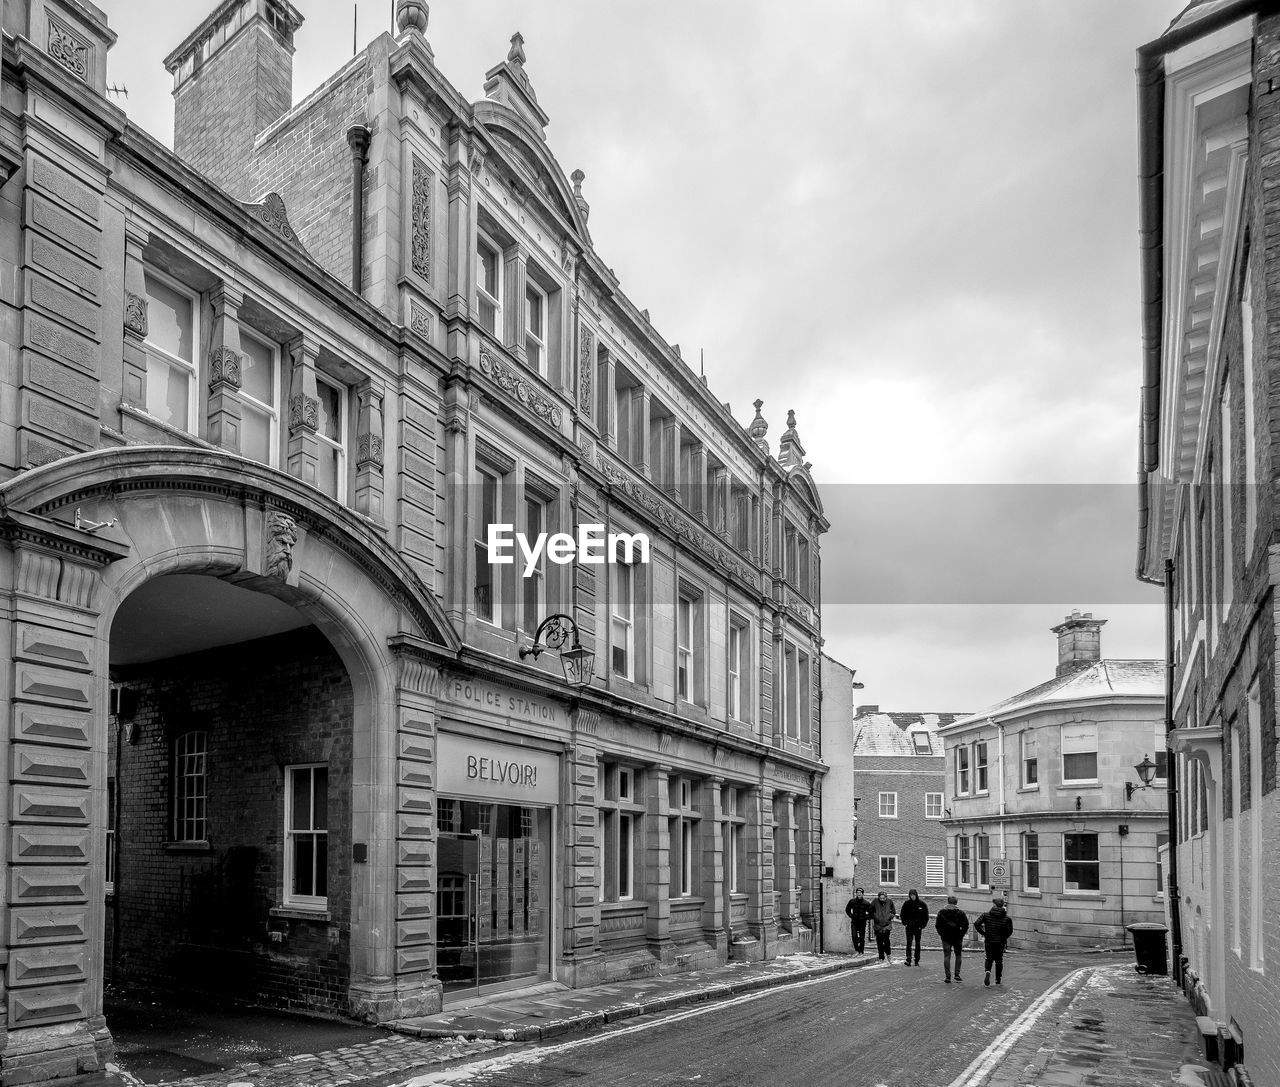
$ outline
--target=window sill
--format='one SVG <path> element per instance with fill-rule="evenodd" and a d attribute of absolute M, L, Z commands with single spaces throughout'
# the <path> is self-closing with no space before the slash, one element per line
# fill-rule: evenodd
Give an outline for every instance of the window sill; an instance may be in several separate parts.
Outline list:
<path fill-rule="evenodd" d="M 326 909 L 324 909 L 286 905 L 273 906 L 269 911 L 269 917 L 275 919 L 284 919 L 317 922 L 329 922 L 332 914 Z"/>
<path fill-rule="evenodd" d="M 1019 893 L 1020 897 L 1040 899 L 1044 894 L 1038 890 L 1024 890 Z"/>
<path fill-rule="evenodd" d="M 177 439 L 183 444 L 216 451 L 218 447 L 186 431 L 180 429 L 150 414 L 146 410 L 126 401 L 120 401 L 119 408 L 122 414 L 146 423 Z"/>
<path fill-rule="evenodd" d="M 1058 787 L 1059 791 L 1064 791 L 1084 789 L 1100 789 L 1104 786 L 1099 780 L 1091 780 L 1090 781 L 1074 782 L 1063 781 Z"/>
<path fill-rule="evenodd" d="M 1095 892 L 1076 892 L 1064 890 L 1061 894 L 1062 898 L 1074 901 L 1087 901 L 1103 903 L 1107 900 L 1105 895 Z"/>
<path fill-rule="evenodd" d="M 165 853 L 174 855 L 205 854 L 213 852 L 210 841 L 172 841 L 164 843 L 163 849 Z"/>
<path fill-rule="evenodd" d="M 1016 791 L 1019 793 L 1030 793 L 1039 792 L 1039 787 L 1038 783 L 1033 785 L 1019 786 Z"/>

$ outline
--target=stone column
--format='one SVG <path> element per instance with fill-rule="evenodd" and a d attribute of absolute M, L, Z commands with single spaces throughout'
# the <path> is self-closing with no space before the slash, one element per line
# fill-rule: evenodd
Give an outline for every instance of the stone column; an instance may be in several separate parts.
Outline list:
<path fill-rule="evenodd" d="M 701 795 L 698 805 L 701 815 L 701 894 L 704 899 L 702 926 L 705 934 L 712 937 L 721 955 L 727 955 L 731 908 L 727 884 L 724 850 L 725 828 L 723 804 L 723 788 L 726 780 L 720 776 L 713 776 L 703 780 L 699 788 Z"/>
<path fill-rule="evenodd" d="M 601 348 L 598 372 L 599 397 L 601 406 L 600 415 L 597 424 L 602 441 L 616 449 L 617 423 L 615 416 L 615 396 L 616 364 L 611 352 L 606 348 Z"/>
<path fill-rule="evenodd" d="M 651 395 L 644 386 L 636 386 L 631 389 L 631 401 L 632 423 L 630 429 L 632 444 L 630 461 L 646 478 L 650 478 L 650 417 Z"/>
<path fill-rule="evenodd" d="M 357 389 L 358 402 L 356 472 L 354 503 L 356 511 L 381 522 L 383 515 L 384 477 L 384 390 L 381 383 L 368 378 Z"/>
<path fill-rule="evenodd" d="M 147 394 L 147 363 L 143 343 L 149 328 L 143 257 L 143 250 L 149 240 L 149 231 L 140 224 L 127 218 L 125 222 L 123 374 L 122 401 L 145 410 Z"/>
<path fill-rule="evenodd" d="M 516 244 L 503 251 L 503 282 L 504 290 L 502 324 L 499 334 L 502 342 L 521 365 L 527 365 L 527 357 L 524 340 L 524 317 L 527 251 L 523 245 Z"/>
<path fill-rule="evenodd" d="M 240 454 L 241 407 L 239 397 L 242 381 L 242 357 L 237 310 L 243 301 L 243 292 L 224 282 L 210 293 L 210 302 L 213 309 L 213 327 L 208 359 L 209 393 L 206 420 L 208 440 L 213 444 L 232 453 Z"/>
<path fill-rule="evenodd" d="M 709 518 L 706 506 L 706 486 L 707 462 L 705 446 L 700 442 L 696 442 L 691 445 L 689 478 L 686 482 L 686 509 L 704 522 Z"/>
<path fill-rule="evenodd" d="M 7 550 L 2 568 L 4 608 L 0 631 L 13 659 L 0 681 L 8 716 L 5 814 L 9 824 L 0 853 L 5 859 L 6 1022 L 0 1025 L 0 1062 L 5 1083 L 44 1082 L 101 1069 L 112 1052 L 112 1041 L 101 1011 L 104 961 L 107 738 L 106 688 L 109 645 L 99 623 L 100 567 L 125 556 L 129 548 L 48 523 L 44 532 L 32 517 L 25 523 L 24 542 Z"/>
<path fill-rule="evenodd" d="M 644 771 L 644 795 L 645 811 L 641 854 L 643 858 L 642 879 L 648 906 L 646 932 L 650 950 L 665 964 L 674 963 L 674 948 L 670 936 L 670 912 L 671 882 L 669 782 L 671 767 L 667 765 L 653 765 Z"/>
<path fill-rule="evenodd" d="M 709 518 L 712 530 L 722 536 L 726 536 L 729 519 L 729 473 L 727 467 L 719 466 L 712 470 L 710 489 L 711 493 Z"/>
<path fill-rule="evenodd" d="M 657 471 L 656 479 L 660 487 L 673 498 L 679 498 L 679 426 L 674 416 L 665 416 L 661 421 L 661 432 L 659 441 L 661 461 L 661 466 Z"/>
<path fill-rule="evenodd" d="M 470 211 L 471 205 L 472 173 L 469 162 L 469 150 L 461 125 L 450 130 L 449 159 L 445 180 L 446 186 L 448 234 L 447 239 L 448 251 L 443 262 L 446 273 L 444 317 L 466 319 L 470 316 L 470 299 L 475 281 L 475 231 Z"/>
<path fill-rule="evenodd" d="M 757 954 L 763 958 L 775 958 L 778 930 L 773 904 L 774 890 L 773 793 L 772 788 L 761 786 L 744 792 L 742 800 L 747 818 L 746 828 L 748 857 L 746 874 L 748 891 L 747 918 L 749 931 L 761 943 Z"/>
<path fill-rule="evenodd" d="M 564 897 L 564 936 L 562 959 L 575 987 L 603 981 L 603 958 L 600 945 L 599 876 L 599 852 L 604 846 L 597 838 L 598 810 L 601 788 L 599 777 L 599 750 L 596 740 L 598 713 L 580 708 L 574 714 L 575 737 L 570 757 L 565 808 L 566 846 Z"/>
<path fill-rule="evenodd" d="M 778 922 L 783 929 L 794 932 L 797 923 L 795 849 L 795 795 L 788 793 L 777 793 L 775 797 L 775 824 L 774 828 L 775 860 L 775 886 L 778 904 Z"/>
<path fill-rule="evenodd" d="M 294 340 L 289 346 L 289 353 L 292 361 L 289 390 L 289 432 L 286 467 L 289 474 L 313 486 L 317 483 L 319 406 L 315 365 L 319 346 L 309 337 L 305 335 Z"/>

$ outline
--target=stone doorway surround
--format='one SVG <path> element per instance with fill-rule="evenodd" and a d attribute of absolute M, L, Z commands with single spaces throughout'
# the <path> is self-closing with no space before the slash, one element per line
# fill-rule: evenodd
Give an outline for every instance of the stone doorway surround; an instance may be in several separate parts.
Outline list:
<path fill-rule="evenodd" d="M 112 1047 L 102 1010 L 109 636 L 116 609 L 140 585 L 162 574 L 199 573 L 272 595 L 294 607 L 325 634 L 346 667 L 355 692 L 351 830 L 366 859 L 351 862 L 351 1008 L 371 1022 L 431 1013 L 441 1006 L 434 960 L 434 751 L 438 661 L 456 655 L 459 642 L 438 602 L 392 548 L 380 526 L 269 467 L 202 448 L 134 447 L 79 454 L 24 473 L 0 486 L 0 591 L 6 604 L 0 641 L 10 656 L 2 687 L 9 708 L 3 805 L 11 827 L 0 840 L 7 871 L 0 931 L 7 967 L 0 1037 L 0 1083 L 52 1081 L 101 1067 Z"/>

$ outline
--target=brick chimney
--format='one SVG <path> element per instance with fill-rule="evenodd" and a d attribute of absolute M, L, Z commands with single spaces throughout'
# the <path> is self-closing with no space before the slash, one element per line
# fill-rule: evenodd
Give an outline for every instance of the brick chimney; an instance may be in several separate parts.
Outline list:
<path fill-rule="evenodd" d="M 175 118 L 174 149 L 181 158 L 238 199 L 258 199 L 253 166 L 254 138 L 292 106 L 292 74 L 293 36 L 304 19 L 288 0 L 224 0 L 164 61 L 166 68 L 174 77 Z"/>
<path fill-rule="evenodd" d="M 1100 629 L 1108 620 L 1093 618 L 1090 612 L 1081 614 L 1078 610 L 1074 610 L 1062 623 L 1050 629 L 1058 636 L 1058 662 L 1056 675 L 1060 676 L 1089 667 L 1101 659 L 1100 642 Z"/>

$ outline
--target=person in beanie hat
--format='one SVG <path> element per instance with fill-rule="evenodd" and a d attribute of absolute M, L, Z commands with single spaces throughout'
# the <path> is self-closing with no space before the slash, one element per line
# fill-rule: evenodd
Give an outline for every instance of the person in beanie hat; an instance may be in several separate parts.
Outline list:
<path fill-rule="evenodd" d="M 912 965 L 912 949 L 914 941 L 914 965 L 919 966 L 921 933 L 928 923 L 929 911 L 927 904 L 920 900 L 916 889 L 910 889 L 899 918 L 906 930 L 906 956 L 904 965 Z"/>
<path fill-rule="evenodd" d="M 935 928 L 939 935 L 942 944 L 944 959 L 945 982 L 950 983 L 952 979 L 951 962 L 954 954 L 955 965 L 954 976 L 956 982 L 961 982 L 961 964 L 963 940 L 969 928 L 968 916 L 958 906 L 958 899 L 953 895 L 948 895 L 946 906 L 939 910 L 935 919 Z"/>
<path fill-rule="evenodd" d="M 850 920 L 853 946 L 855 953 L 862 954 L 865 950 L 866 925 L 871 913 L 871 905 L 864 897 L 864 888 L 858 887 L 855 891 L 855 896 L 846 904 L 845 911 L 846 915 Z"/>
<path fill-rule="evenodd" d="M 974 929 L 983 936 L 985 945 L 985 966 L 984 985 L 991 985 L 991 971 L 994 964 L 996 985 L 1001 984 L 1005 947 L 1013 931 L 1012 921 L 1007 915 L 1003 898 L 995 898 L 992 907 L 975 921 Z"/>
<path fill-rule="evenodd" d="M 882 890 L 872 904 L 871 918 L 875 934 L 880 961 L 888 960 L 891 964 L 891 946 L 890 942 L 892 923 L 896 913 L 896 907 Z"/>

